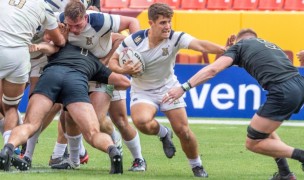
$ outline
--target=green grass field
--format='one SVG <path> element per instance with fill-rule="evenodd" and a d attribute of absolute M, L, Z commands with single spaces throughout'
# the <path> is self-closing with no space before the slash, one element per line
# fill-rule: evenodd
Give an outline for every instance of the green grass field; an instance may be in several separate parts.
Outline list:
<path fill-rule="evenodd" d="M 30 179 L 117 179 L 172 179 L 176 180 L 181 179 L 197 179 L 193 175 L 186 158 L 182 151 L 176 135 L 173 139 L 177 149 L 176 155 L 171 159 L 167 159 L 164 154 L 162 148 L 161 143 L 157 137 L 144 135 L 140 134 L 142 148 L 142 152 L 147 162 L 148 168 L 146 172 L 136 173 L 126 171 L 131 165 L 132 158 L 128 149 L 124 146 L 124 175 L 109 175 L 110 162 L 107 154 L 100 152 L 86 144 L 87 149 L 90 157 L 89 163 L 81 166 L 80 170 L 53 170 L 48 167 L 48 161 L 53 149 L 56 138 L 56 126 L 57 120 L 40 136 L 33 159 L 33 168 L 25 172 L 16 171 L 13 166 L 11 172 L 0 172 L 0 179 L 17 179 L 21 180 Z M 244 144 L 246 133 L 246 125 L 221 125 L 199 124 L 190 124 L 191 128 L 194 132 L 198 140 L 200 153 L 202 157 L 203 164 L 209 174 L 209 179 L 220 180 L 267 180 L 277 169 L 274 160 L 268 157 L 252 153 L 245 149 Z M 277 131 L 284 141 L 289 144 L 296 147 L 303 147 L 303 127 L 295 127 L 283 126 Z M 291 170 L 296 174 L 298 179 L 304 179 L 304 174 L 301 170 L 299 161 L 289 160 Z"/>

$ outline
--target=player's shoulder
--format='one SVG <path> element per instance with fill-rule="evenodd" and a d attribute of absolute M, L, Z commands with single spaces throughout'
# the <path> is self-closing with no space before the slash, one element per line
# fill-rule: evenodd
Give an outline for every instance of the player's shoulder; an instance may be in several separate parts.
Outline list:
<path fill-rule="evenodd" d="M 100 31 L 103 28 L 111 29 L 113 25 L 113 19 L 110 14 L 106 13 L 99 12 L 88 10 L 87 9 L 88 18 L 88 22 L 91 26 L 91 27 L 95 29 L 96 32 Z"/>

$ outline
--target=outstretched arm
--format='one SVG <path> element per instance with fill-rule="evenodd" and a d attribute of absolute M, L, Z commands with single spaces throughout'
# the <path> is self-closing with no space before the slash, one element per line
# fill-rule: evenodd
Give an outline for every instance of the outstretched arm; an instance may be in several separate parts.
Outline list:
<path fill-rule="evenodd" d="M 50 43 L 44 42 L 42 42 L 38 44 L 33 44 L 29 46 L 29 48 L 30 52 L 34 52 L 39 51 L 44 54 L 48 56 L 54 53 L 58 52 L 59 49 L 60 48 Z"/>
<path fill-rule="evenodd" d="M 209 41 L 205 40 L 193 39 L 190 43 L 188 47 L 190 49 L 206 53 L 216 54 L 220 54 L 224 53 L 226 49 L 225 47 Z"/>
<path fill-rule="evenodd" d="M 162 101 L 164 103 L 168 102 L 172 103 L 173 102 L 182 96 L 185 92 L 189 90 L 193 87 L 195 87 L 207 81 L 217 75 L 218 73 L 231 66 L 233 62 L 233 59 L 227 56 L 221 56 L 218 60 L 211 64 L 203 68 L 194 75 L 185 83 L 180 87 L 175 87 L 170 89 L 163 98 Z"/>

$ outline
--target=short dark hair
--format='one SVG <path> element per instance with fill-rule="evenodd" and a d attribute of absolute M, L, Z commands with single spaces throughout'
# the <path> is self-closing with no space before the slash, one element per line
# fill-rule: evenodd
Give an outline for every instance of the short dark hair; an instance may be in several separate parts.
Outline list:
<path fill-rule="evenodd" d="M 154 21 L 158 19 L 160 15 L 161 15 L 167 18 L 172 18 L 174 13 L 171 7 L 164 3 L 155 3 L 151 5 L 148 10 L 148 19 Z"/>
<path fill-rule="evenodd" d="M 81 18 L 85 16 L 86 12 L 85 5 L 84 7 L 83 3 L 78 0 L 71 0 L 66 6 L 64 11 L 64 15 L 65 17 L 69 17 L 71 20 L 76 21 L 79 16 Z"/>
<path fill-rule="evenodd" d="M 253 29 L 249 28 L 244 28 L 246 29 L 241 29 L 238 33 L 236 37 L 236 40 L 238 40 L 245 36 L 246 35 L 251 35 L 257 38 L 258 37 L 257 34 Z"/>

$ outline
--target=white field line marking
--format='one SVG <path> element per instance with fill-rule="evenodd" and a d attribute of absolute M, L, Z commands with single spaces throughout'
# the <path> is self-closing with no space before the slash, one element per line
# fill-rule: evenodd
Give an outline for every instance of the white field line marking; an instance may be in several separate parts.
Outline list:
<path fill-rule="evenodd" d="M 188 124 L 212 124 L 229 125 L 248 125 L 250 121 L 251 120 L 233 120 L 229 119 L 225 120 L 207 119 L 203 118 L 201 119 L 195 118 L 197 119 L 189 118 L 188 122 L 190 123 Z M 282 126 L 295 126 L 293 127 L 302 126 L 300 127 L 304 126 L 304 121 L 296 121 L 288 120 L 290 121 L 285 121 Z M 156 117 L 157 121 L 161 122 L 162 123 L 169 123 L 169 121 L 164 117 Z M 59 116 L 56 116 L 55 119 L 58 120 L 59 118 Z M 129 122 L 132 122 L 131 118 L 129 116 Z"/>

